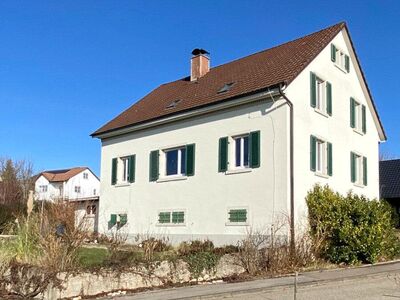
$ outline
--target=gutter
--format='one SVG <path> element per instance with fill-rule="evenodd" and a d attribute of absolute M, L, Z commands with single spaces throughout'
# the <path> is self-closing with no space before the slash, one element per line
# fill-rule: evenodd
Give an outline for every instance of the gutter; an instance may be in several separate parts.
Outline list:
<path fill-rule="evenodd" d="M 279 85 L 279 93 L 289 106 L 290 114 L 290 153 L 290 249 L 293 255 L 296 251 L 295 246 L 295 223 L 294 212 L 295 214 L 294 205 L 294 125 L 294 121 L 293 104 L 282 91 L 286 88 L 286 84 L 284 82 Z"/>
<path fill-rule="evenodd" d="M 114 137 L 145 129 L 146 129 L 169 123 L 202 115 L 245 104 L 257 101 L 264 100 L 271 96 L 278 95 L 280 94 L 279 90 L 277 86 L 273 86 L 271 91 L 270 89 L 261 91 L 252 95 L 244 96 L 228 101 L 200 108 L 194 109 L 175 115 L 169 116 L 140 124 L 130 126 L 114 130 L 110 132 L 106 132 L 98 134 L 92 134 L 91 136 L 94 138 L 105 139 Z"/>

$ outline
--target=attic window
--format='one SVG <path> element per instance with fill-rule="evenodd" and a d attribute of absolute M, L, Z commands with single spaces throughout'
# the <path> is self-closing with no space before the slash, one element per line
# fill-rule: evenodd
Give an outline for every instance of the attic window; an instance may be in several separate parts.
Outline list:
<path fill-rule="evenodd" d="M 176 100 L 175 100 L 168 105 L 167 104 L 166 109 L 168 109 L 175 108 L 181 101 L 182 100 L 178 99 Z"/>
<path fill-rule="evenodd" d="M 230 91 L 232 87 L 234 84 L 234 82 L 229 83 L 224 84 L 224 86 L 220 89 L 219 89 L 217 93 L 222 93 Z"/>

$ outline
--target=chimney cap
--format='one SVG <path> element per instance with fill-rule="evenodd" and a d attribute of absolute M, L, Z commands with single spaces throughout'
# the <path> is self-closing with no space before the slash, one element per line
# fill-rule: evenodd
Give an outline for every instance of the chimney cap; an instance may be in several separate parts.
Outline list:
<path fill-rule="evenodd" d="M 209 52 L 203 49 L 199 48 L 195 48 L 192 52 L 192 55 L 196 55 L 203 54 L 207 55 L 210 54 Z"/>

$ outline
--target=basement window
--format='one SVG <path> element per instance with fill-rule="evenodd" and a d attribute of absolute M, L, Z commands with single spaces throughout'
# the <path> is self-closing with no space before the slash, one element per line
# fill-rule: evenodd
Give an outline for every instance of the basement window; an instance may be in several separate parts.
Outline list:
<path fill-rule="evenodd" d="M 234 84 L 234 82 L 229 83 L 224 84 L 224 86 L 223 87 L 219 89 L 217 93 L 219 94 L 220 93 L 224 93 L 230 91 L 232 87 Z"/>

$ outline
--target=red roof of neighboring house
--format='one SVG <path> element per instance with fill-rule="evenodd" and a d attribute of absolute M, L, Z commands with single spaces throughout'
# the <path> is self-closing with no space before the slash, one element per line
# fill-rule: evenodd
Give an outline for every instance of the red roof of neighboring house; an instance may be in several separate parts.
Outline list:
<path fill-rule="evenodd" d="M 83 171 L 90 168 L 86 167 L 74 167 L 74 168 L 58 170 L 50 170 L 41 172 L 37 177 L 37 179 L 41 175 L 42 175 L 50 182 L 61 182 L 69 180 L 69 179 Z"/>
<path fill-rule="evenodd" d="M 195 81 L 191 81 L 189 77 L 161 85 L 116 117 L 93 133 L 92 136 L 97 136 L 104 133 L 154 120 L 193 109 L 202 107 L 246 95 L 262 91 L 270 87 L 283 83 L 290 84 L 299 74 L 329 43 L 343 28 L 347 28 L 345 23 L 341 22 L 325 29 L 286 43 L 213 68 L 206 74 Z M 221 93 L 217 93 L 224 85 L 234 83 L 229 91 Z"/>

